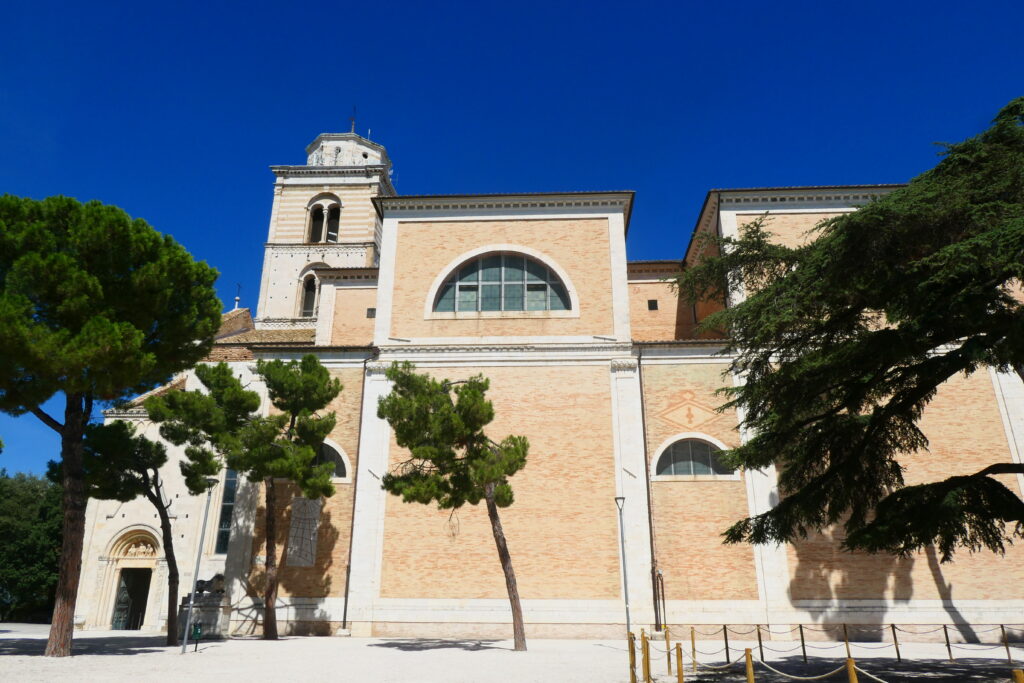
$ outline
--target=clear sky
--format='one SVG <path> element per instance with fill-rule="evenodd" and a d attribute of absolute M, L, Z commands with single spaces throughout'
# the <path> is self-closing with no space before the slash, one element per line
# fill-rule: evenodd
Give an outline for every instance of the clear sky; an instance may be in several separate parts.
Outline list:
<path fill-rule="evenodd" d="M 355 105 L 358 132 L 386 146 L 394 163 L 396 189 L 406 194 L 632 189 L 637 192 L 628 245 L 630 259 L 680 258 L 707 189 L 715 187 L 903 182 L 935 164 L 938 141 L 958 141 L 983 129 L 1003 104 L 1024 92 L 1024 5 L 1019 2 L 752 3 L 670 2 L 352 2 L 310 3 L 147 2 L 53 3 L 36 0 L 5 5 L 0 50 L 0 192 L 40 198 L 57 193 L 115 204 L 170 234 L 222 273 L 217 287 L 227 309 L 240 284 L 243 305 L 254 306 L 272 196 L 271 164 L 304 164 L 304 148 L 319 132 L 346 132 Z M 0 417 L 0 468 L 39 472 L 58 454 L 58 440 L 34 416 Z"/>

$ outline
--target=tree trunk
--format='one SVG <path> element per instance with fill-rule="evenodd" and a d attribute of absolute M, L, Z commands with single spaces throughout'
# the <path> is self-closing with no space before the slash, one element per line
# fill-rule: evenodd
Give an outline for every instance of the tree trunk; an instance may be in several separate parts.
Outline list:
<path fill-rule="evenodd" d="M 514 647 L 515 651 L 526 651 L 525 631 L 522 612 L 516 579 L 510 555 L 494 498 L 494 484 L 488 484 L 485 489 L 485 496 L 488 514 L 491 524 L 493 534 L 504 575 L 513 618 Z"/>
<path fill-rule="evenodd" d="M 80 579 L 87 498 L 85 492 L 83 465 L 83 446 L 84 430 L 88 417 L 81 395 L 66 396 L 65 420 L 61 431 L 62 495 L 63 522 L 62 527 L 62 543 L 54 607 L 45 655 L 49 657 L 65 657 L 71 655 L 74 626 L 74 616 Z"/>
<path fill-rule="evenodd" d="M 278 633 L 276 617 L 276 601 L 278 586 L 276 547 L 276 492 L 273 478 L 269 476 L 266 480 L 265 493 L 265 508 L 266 522 L 265 526 L 266 540 L 266 583 L 264 597 L 264 616 L 263 639 L 272 640 L 278 639 Z"/>
<path fill-rule="evenodd" d="M 147 493 L 147 497 L 157 510 L 160 521 L 164 550 L 168 571 L 167 638 L 165 643 L 169 646 L 175 646 L 179 644 L 177 623 L 179 590 L 179 573 L 173 546 L 173 537 L 169 515 L 162 499 L 158 482 L 154 487 L 154 494 Z"/>

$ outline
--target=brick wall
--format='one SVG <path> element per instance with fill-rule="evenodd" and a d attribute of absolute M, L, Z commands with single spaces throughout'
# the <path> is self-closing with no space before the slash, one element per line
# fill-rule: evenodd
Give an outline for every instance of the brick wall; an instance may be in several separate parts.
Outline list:
<path fill-rule="evenodd" d="M 358 288 L 340 287 L 336 290 L 331 341 L 332 345 L 367 345 L 373 342 L 375 318 L 367 318 L 367 309 L 377 307 L 377 288 Z"/>

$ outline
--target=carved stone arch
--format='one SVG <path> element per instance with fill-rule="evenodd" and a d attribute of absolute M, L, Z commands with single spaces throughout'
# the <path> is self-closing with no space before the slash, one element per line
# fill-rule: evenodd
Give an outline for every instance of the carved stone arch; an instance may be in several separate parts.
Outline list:
<path fill-rule="evenodd" d="M 104 555 L 99 558 L 96 592 L 98 596 L 95 613 L 91 617 L 93 625 L 104 628 L 125 628 L 124 624 L 119 624 L 119 615 L 124 616 L 121 603 L 118 598 L 120 585 L 130 573 L 136 580 L 127 584 L 136 586 L 139 592 L 133 593 L 130 589 L 127 594 L 141 599 L 132 601 L 137 607 L 129 612 L 137 621 L 136 625 L 128 625 L 129 629 L 141 628 L 158 631 L 165 623 L 166 615 L 161 615 L 166 588 L 166 560 L 158 540 L 160 536 L 159 531 L 150 525 L 138 524 L 119 529 L 107 543 Z"/>
<path fill-rule="evenodd" d="M 137 524 L 122 528 L 112 535 L 105 548 L 104 556 L 111 558 L 128 557 L 127 551 L 133 546 L 139 544 L 146 544 L 153 548 L 155 552 L 152 556 L 158 558 L 161 548 L 159 540 L 161 533 L 159 529 L 145 524 Z"/>
<path fill-rule="evenodd" d="M 313 196 L 307 203 L 307 210 L 318 204 L 325 205 L 329 205 L 333 204 L 342 205 L 341 199 L 335 193 L 327 192 L 322 192 Z"/>
<path fill-rule="evenodd" d="M 557 313 L 559 317 L 580 317 L 580 303 L 577 291 L 567 272 L 554 258 L 539 250 L 522 245 L 502 243 L 485 245 L 462 253 L 441 269 L 431 284 L 424 303 L 424 319 L 435 317 L 434 306 L 441 288 L 448 280 L 454 271 L 468 261 L 490 253 L 504 253 L 521 254 L 534 260 L 549 268 L 561 281 L 567 292 L 570 302 L 569 310 L 548 313 Z"/>

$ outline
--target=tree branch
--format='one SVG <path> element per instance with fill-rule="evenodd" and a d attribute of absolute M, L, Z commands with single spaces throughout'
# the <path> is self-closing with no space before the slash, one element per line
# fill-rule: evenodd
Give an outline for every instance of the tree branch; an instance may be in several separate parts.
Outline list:
<path fill-rule="evenodd" d="M 30 412 L 38 418 L 45 424 L 58 433 L 62 435 L 64 426 L 40 408 L 37 407 L 30 409 Z"/>
<path fill-rule="evenodd" d="M 990 465 L 971 476 L 978 477 L 1002 474 L 1024 474 L 1024 463 L 999 463 Z"/>

